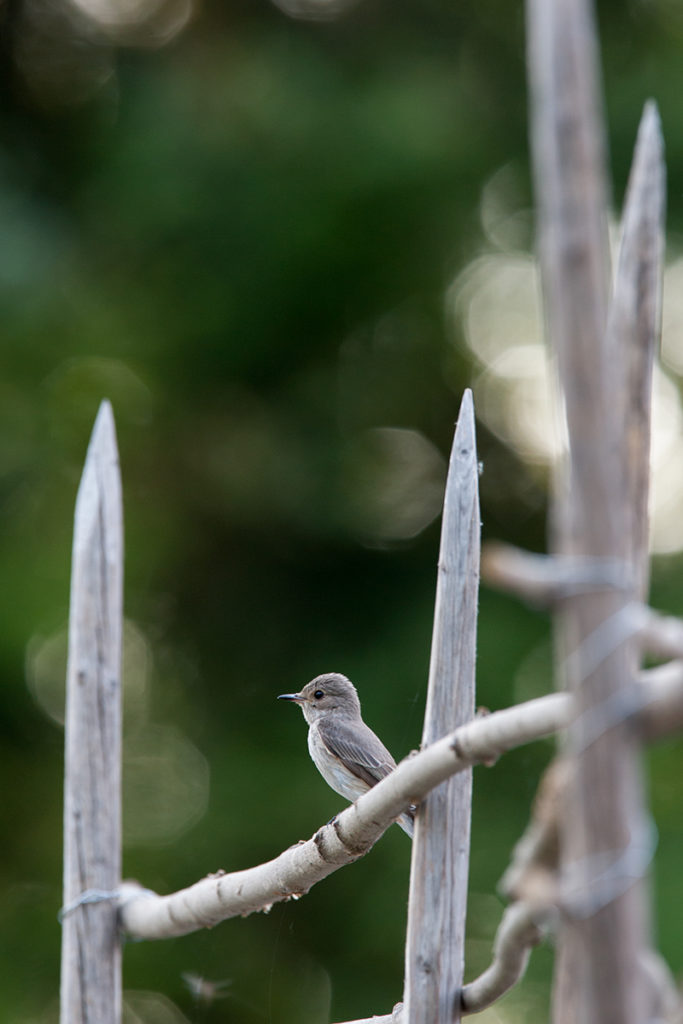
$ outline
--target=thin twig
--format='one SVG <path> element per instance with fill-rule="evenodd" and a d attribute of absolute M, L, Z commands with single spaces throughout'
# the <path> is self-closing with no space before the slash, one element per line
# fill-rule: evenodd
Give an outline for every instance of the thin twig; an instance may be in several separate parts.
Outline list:
<path fill-rule="evenodd" d="M 505 910 L 494 940 L 493 958 L 491 964 L 480 976 L 464 986 L 460 992 L 460 1003 L 456 1017 L 455 1008 L 451 1020 L 456 1020 L 457 1016 L 478 1013 L 498 1000 L 516 984 L 525 973 L 532 948 L 542 940 L 545 926 L 540 920 L 544 915 L 539 908 L 527 903 L 516 903 Z M 405 1024 L 408 1020 L 405 1004 L 397 1004 L 391 1014 L 347 1023 L 352 1024 Z"/>

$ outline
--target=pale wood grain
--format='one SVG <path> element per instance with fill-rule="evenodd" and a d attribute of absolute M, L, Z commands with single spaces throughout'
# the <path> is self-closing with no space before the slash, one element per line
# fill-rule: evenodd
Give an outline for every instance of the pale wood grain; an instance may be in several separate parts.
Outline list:
<path fill-rule="evenodd" d="M 431 791 L 418 808 L 411 864 L 405 970 L 404 1019 L 411 1024 L 448 1024 L 458 1019 L 464 962 L 464 943 L 470 839 L 472 787 L 471 771 L 466 771 Z M 421 744 L 424 748 L 471 719 L 474 713 L 476 638 L 480 552 L 480 520 L 474 410 L 471 392 L 467 390 L 462 400 L 450 459 L 443 513 L 427 703 Z"/>
<path fill-rule="evenodd" d="M 650 467 L 651 410 L 653 365 L 660 332 L 664 248 L 665 170 L 660 119 L 654 101 L 646 104 L 640 123 L 622 217 L 619 251 L 612 299 L 610 304 L 606 343 L 608 360 L 613 363 L 614 371 L 625 374 L 625 384 L 614 391 L 625 407 L 616 411 L 622 424 L 621 455 L 624 463 L 626 504 L 630 519 L 627 535 L 630 559 L 635 573 L 635 591 L 642 601 L 647 597 L 649 574 L 649 527 L 648 504 Z"/>
<path fill-rule="evenodd" d="M 602 898 L 594 866 L 598 857 L 616 859 L 647 829 L 639 762 L 639 741 L 626 722 L 591 738 L 592 713 L 634 684 L 637 645 L 614 628 L 637 594 L 638 576 L 632 560 L 644 543 L 633 531 L 643 516 L 630 511 L 634 485 L 646 489 L 637 502 L 647 504 L 647 471 L 626 472 L 625 438 L 630 423 L 642 424 L 642 415 L 632 412 L 635 390 L 629 383 L 629 366 L 643 365 L 651 356 L 635 356 L 623 324 L 635 314 L 633 282 L 639 283 L 652 268 L 654 243 L 646 230 L 631 226 L 640 216 L 627 211 L 616 293 L 608 331 L 607 180 L 602 104 L 598 81 L 597 36 L 589 0 L 528 0 L 529 64 L 532 111 L 532 151 L 539 218 L 538 231 L 548 330 L 558 364 L 569 438 L 569 452 L 556 483 L 551 519 L 553 547 L 563 555 L 620 560 L 634 570 L 632 587 L 568 595 L 558 616 L 559 665 L 564 684 L 575 696 L 579 713 L 569 734 L 569 751 L 580 751 L 566 796 L 561 828 L 563 870 L 571 869 L 585 897 L 593 901 L 594 913 L 565 917 L 560 936 L 553 1018 L 560 1024 L 640 1024 L 646 1013 L 646 992 L 637 965 L 649 940 L 645 886 L 636 882 L 623 892 Z M 588 658 L 590 639 L 601 626 L 607 641 L 598 664 Z M 649 155 L 633 180 L 658 178 Z M 641 319 L 648 327 L 632 334 L 653 336 L 651 311 L 643 309 Z M 650 118 L 643 135 L 654 138 Z M 640 195 L 642 188 L 634 183 L 630 195 Z"/>
<path fill-rule="evenodd" d="M 121 1012 L 121 959 L 114 898 L 73 907 L 73 903 L 88 889 L 110 894 L 119 886 L 121 866 L 120 808 L 120 667 L 121 663 L 123 535 L 120 479 L 114 422 L 110 404 L 104 401 L 96 418 L 76 502 L 72 563 L 65 735 L 64 879 L 63 902 L 69 909 L 62 920 L 61 1024 L 119 1024 Z"/>
<path fill-rule="evenodd" d="M 606 412 L 603 366 L 597 374 L 594 363 L 602 358 L 600 344 L 606 324 L 609 289 L 609 249 L 607 225 L 608 185 L 605 164 L 606 150 L 598 76 L 597 39 L 593 23 L 590 0 L 527 0 L 527 49 L 530 102 L 530 137 L 537 219 L 537 244 L 540 257 L 546 323 L 564 384 L 569 373 L 575 380 L 575 404 L 565 409 L 571 440 L 571 468 L 561 467 L 554 487 L 567 500 L 555 502 L 551 512 L 551 531 L 558 537 L 554 545 L 565 551 L 566 537 L 571 534 L 571 525 L 565 521 L 570 512 L 574 464 L 594 466 L 590 456 L 595 443 L 594 420 Z M 596 487 L 610 489 L 609 473 L 594 482 Z"/>

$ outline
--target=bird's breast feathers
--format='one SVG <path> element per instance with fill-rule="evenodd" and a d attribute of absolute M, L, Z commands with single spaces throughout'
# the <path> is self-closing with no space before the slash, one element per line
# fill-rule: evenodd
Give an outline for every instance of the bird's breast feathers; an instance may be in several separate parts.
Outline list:
<path fill-rule="evenodd" d="M 317 722 L 309 727 L 308 740 L 308 746 L 311 757 L 318 770 L 328 784 L 333 790 L 352 802 L 365 792 L 369 787 L 343 763 L 342 759 L 335 754 L 327 745 L 321 735 Z"/>

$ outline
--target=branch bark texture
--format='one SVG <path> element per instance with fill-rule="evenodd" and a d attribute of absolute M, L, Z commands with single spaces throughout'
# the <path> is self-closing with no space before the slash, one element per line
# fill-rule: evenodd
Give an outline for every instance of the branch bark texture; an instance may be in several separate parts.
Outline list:
<path fill-rule="evenodd" d="M 186 934 L 234 917 L 267 910 L 276 902 L 301 897 L 317 882 L 365 854 L 407 805 L 421 799 L 434 787 L 452 775 L 476 764 L 489 763 L 508 750 L 552 735 L 570 725 L 574 705 L 570 695 L 558 692 L 476 719 L 400 763 L 397 769 L 310 838 L 288 849 L 269 862 L 233 873 L 217 872 L 174 894 L 160 896 L 131 881 L 121 886 L 119 904 L 120 926 L 133 939 L 161 939 Z M 668 672 L 657 669 L 642 674 L 643 735 L 661 735 L 668 720 L 674 729 L 683 714 L 683 666 L 674 662 Z"/>
<path fill-rule="evenodd" d="M 365 854 L 406 807 L 423 799 L 436 785 L 479 762 L 489 762 L 511 748 L 551 735 L 566 725 L 572 705 L 568 695 L 554 694 L 474 720 L 400 763 L 395 771 L 307 840 L 287 849 L 273 860 L 245 870 L 208 876 L 186 889 L 167 896 L 156 895 L 134 883 L 123 884 L 119 904 L 120 921 L 123 931 L 133 939 L 159 939 L 186 934 L 204 927 L 211 927 L 223 920 L 269 909 L 277 901 L 301 897 L 317 882 Z"/>

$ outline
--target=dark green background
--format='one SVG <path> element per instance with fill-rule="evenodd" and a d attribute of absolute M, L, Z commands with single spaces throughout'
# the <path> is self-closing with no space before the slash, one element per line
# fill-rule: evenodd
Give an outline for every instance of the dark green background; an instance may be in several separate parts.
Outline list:
<path fill-rule="evenodd" d="M 163 48 L 86 43 L 72 23 L 15 0 L 1 8 L 0 325 L 0 707 L 3 837 L 0 854 L 0 1020 L 21 1024 L 54 1021 L 58 988 L 63 736 L 26 687 L 37 653 L 66 621 L 73 503 L 89 433 L 101 397 L 112 400 L 119 434 L 126 519 L 126 614 L 148 642 L 147 704 L 131 696 L 125 730 L 142 748 L 155 732 L 187 738 L 204 757 L 212 775 L 207 813 L 182 834 L 158 842 L 133 839 L 124 850 L 124 873 L 159 891 L 172 891 L 217 868 L 237 869 L 268 859 L 313 831 L 342 806 L 308 761 L 302 716 L 274 700 L 323 670 L 344 670 L 359 686 L 366 717 L 399 759 L 419 742 L 429 655 L 439 521 L 411 540 L 381 543 L 369 536 L 374 465 L 361 440 L 370 427 L 420 430 L 446 457 L 462 391 L 473 379 L 470 356 L 444 313 L 444 293 L 456 274 L 486 246 L 477 211 L 482 187 L 495 169 L 510 161 L 528 193 L 523 6 L 498 0 L 365 0 L 331 23 L 295 21 L 264 0 L 206 0 L 185 31 Z M 303 899 L 195 936 L 125 948 L 125 988 L 165 994 L 191 1022 L 326 1022 L 387 1012 L 400 996 L 410 843 L 393 828 L 367 858 L 327 879 Z M 683 18 L 675 2 L 600 4 L 615 197 L 620 201 L 642 103 L 654 95 L 661 109 L 668 151 L 670 240 L 683 227 Z M 526 821 L 538 774 L 553 748 L 539 743 L 476 771 L 467 976 L 484 968 L 501 908 L 494 889 Z M 539 688 L 551 686 L 547 619 L 483 588 L 480 605 L 479 702 L 495 709 L 515 701 L 517 669 L 532 654 Z M 543 549 L 545 497 L 537 476 L 481 425 L 483 536 Z M 659 942 L 674 969 L 681 971 L 681 749 L 672 741 L 651 755 L 653 803 L 661 836 L 655 880 Z M 173 804 L 185 768 L 178 777 L 126 767 L 126 805 L 138 818 Z M 528 978 L 499 1010 L 509 1021 L 545 1018 L 552 952 L 535 951 Z M 679 558 L 654 566 L 654 600 L 672 613 L 683 611 Z M 209 1006 L 194 1003 L 181 974 L 231 980 L 226 997 Z M 137 996 L 137 1020 L 174 1024 L 173 1009 Z M 44 48 L 27 64 L 32 9 L 40 13 Z M 52 672 L 58 680 L 64 654 L 57 639 Z M 113 73 L 99 89 L 92 82 L 109 65 Z"/>

